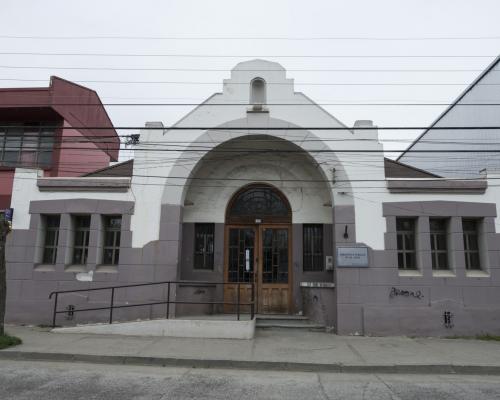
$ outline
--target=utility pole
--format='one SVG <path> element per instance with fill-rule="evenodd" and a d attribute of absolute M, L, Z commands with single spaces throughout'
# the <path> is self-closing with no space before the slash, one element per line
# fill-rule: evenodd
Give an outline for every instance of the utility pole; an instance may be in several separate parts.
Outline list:
<path fill-rule="evenodd" d="M 5 335 L 4 328 L 4 321 L 6 305 L 6 259 L 5 255 L 6 239 L 7 235 L 10 231 L 10 224 L 5 219 L 3 213 L 0 216 L 0 336 Z"/>

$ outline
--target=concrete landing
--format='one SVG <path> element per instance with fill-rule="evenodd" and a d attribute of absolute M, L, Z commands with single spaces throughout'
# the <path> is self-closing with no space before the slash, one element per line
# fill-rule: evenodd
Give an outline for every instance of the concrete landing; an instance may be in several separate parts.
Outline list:
<path fill-rule="evenodd" d="M 134 336 L 150 336 L 192 338 L 219 339 L 253 339 L 255 332 L 255 319 L 251 320 L 239 321 L 232 319 L 165 319 L 141 321 L 129 322 L 119 322 L 111 324 L 92 324 L 80 325 L 73 327 L 52 328 L 52 333 L 63 334 L 71 333 L 86 334 L 117 335 Z"/>

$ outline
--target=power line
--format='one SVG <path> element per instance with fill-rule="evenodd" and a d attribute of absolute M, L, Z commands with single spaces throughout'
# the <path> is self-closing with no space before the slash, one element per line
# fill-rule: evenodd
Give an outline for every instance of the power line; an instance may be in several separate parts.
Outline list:
<path fill-rule="evenodd" d="M 383 58 L 469 58 L 493 58 L 497 55 L 409 55 L 393 54 L 391 55 L 327 55 L 323 54 L 309 55 L 283 55 L 271 54 L 265 55 L 261 54 L 253 55 L 204 54 L 170 54 L 132 53 L 70 53 L 48 52 L 0 52 L 1 55 L 24 55 L 47 56 L 74 56 L 97 57 L 162 57 L 195 58 Z"/>
<path fill-rule="evenodd" d="M 294 85 L 299 86 L 465 86 L 470 85 L 470 82 L 462 83 L 440 83 L 427 82 L 419 83 L 405 82 L 397 83 L 391 82 L 385 83 L 367 82 L 365 83 L 353 82 L 296 82 L 292 83 L 286 82 L 267 82 L 268 85 L 277 85 L 290 86 Z M 221 85 L 220 81 L 209 82 L 201 81 L 143 81 L 121 80 L 74 80 L 71 82 L 80 83 L 95 83 L 118 84 L 160 84 L 183 85 Z M 33 82 L 45 82 L 47 79 L 34 79 L 12 78 L 0 78 L 0 81 Z M 500 83 L 477 83 L 476 86 L 500 86 Z M 230 85 L 249 85 L 249 82 L 231 82 Z"/>
<path fill-rule="evenodd" d="M 41 136 L 35 133 L 26 133 L 21 135 L 11 135 L 16 140 L 23 138 L 52 138 L 51 143 L 55 145 L 87 143 L 98 145 L 103 144 L 118 145 L 117 138 L 129 138 L 134 135 L 116 135 L 102 136 L 90 139 L 85 137 L 74 137 Z M 143 142 L 133 146 L 157 146 L 197 149 L 211 149 L 215 146 L 221 145 L 227 143 L 227 141 L 175 141 L 168 140 L 164 141 L 151 141 Z M 308 139 L 300 140 L 300 143 L 335 142 L 357 142 L 396 143 L 413 143 L 412 139 L 393 139 L 357 138 L 354 137 L 350 138 L 326 138 Z M 418 143 L 431 144 L 460 145 L 474 146 L 495 145 L 500 145 L 500 141 L 493 141 L 487 138 L 481 141 L 476 138 L 464 139 L 458 140 L 445 140 L 423 139 Z M 272 137 L 268 139 L 252 138 L 248 140 L 252 143 L 283 143 L 285 139 Z M 13 145 L 8 143 L 4 146 L 9 150 L 27 148 L 22 145 Z M 134 151 L 134 147 L 130 148 L 126 147 L 121 149 Z M 86 150 L 95 150 L 90 148 L 82 148 L 78 147 L 77 149 Z M 0 131 L 0 140 L 3 144 L 3 136 Z M 69 148 L 64 145 L 59 148 Z M 389 150 L 396 152 L 399 150 Z M 7 138 L 11 137 L 8 133 Z"/>
<path fill-rule="evenodd" d="M 71 67 L 49 66 L 26 66 L 0 65 L 0 68 L 7 69 L 46 69 L 51 70 L 55 69 L 60 70 L 87 70 L 120 71 L 158 71 L 181 72 L 231 72 L 231 69 L 218 69 L 196 68 L 157 68 L 103 67 Z M 296 69 L 292 68 L 285 71 L 290 72 L 369 72 L 409 72 L 413 73 L 418 72 L 430 72 L 434 73 L 445 72 L 482 72 L 482 69 L 340 69 L 336 68 L 330 69 Z M 283 69 L 266 69 L 260 68 L 258 69 L 238 69 L 238 71 L 253 72 L 283 72 Z"/>
<path fill-rule="evenodd" d="M 301 127 L 295 126 L 279 126 L 275 127 L 271 126 L 235 126 L 231 127 L 221 126 L 162 126 L 158 127 L 146 126 L 116 126 L 112 127 L 104 126 L 71 126 L 43 125 L 45 129 L 80 130 L 152 130 L 156 131 L 179 130 L 197 130 L 226 131 L 231 130 L 238 131 L 242 130 L 249 131 L 292 131 L 313 130 L 350 131 L 354 130 L 358 131 L 391 130 L 425 130 L 429 129 L 436 130 L 495 130 L 500 129 L 500 126 L 434 126 L 430 128 L 427 126 L 376 126 L 368 127 L 364 126 L 358 127 L 336 126 L 332 127 L 322 126 L 305 126 Z M 41 125 L 29 125 L 27 124 L 22 126 L 26 129 L 39 129 Z M 5 129 L 12 128 L 12 125 L 0 125 L 0 129 Z"/>
<path fill-rule="evenodd" d="M 189 41 L 194 40 L 208 41 L 213 40 L 263 40 L 296 41 L 333 40 L 338 41 L 342 40 L 355 41 L 423 41 L 446 40 L 500 40 L 500 36 L 491 35 L 475 36 L 424 36 L 392 37 L 358 36 L 139 36 L 97 35 L 75 36 L 53 36 L 31 35 L 0 35 L 0 39 L 24 39 L 47 40 L 143 40 L 185 40 Z"/>
<path fill-rule="evenodd" d="M 289 149 L 240 149 L 236 148 L 230 149 L 219 149 L 211 147 L 197 147 L 195 148 L 182 146 L 177 148 L 151 148 L 147 149 L 143 148 L 134 148 L 133 152 L 149 152 L 153 153 L 160 152 L 177 152 L 182 153 L 186 152 L 201 153 L 207 152 L 216 153 L 242 153 L 240 152 L 263 154 L 275 154 L 312 153 L 316 154 L 329 153 L 339 154 L 346 153 L 396 153 L 406 151 L 406 149 L 392 149 L 388 150 L 380 149 L 323 149 L 319 150 L 309 149 L 306 150 L 302 149 L 293 150 Z M 454 153 L 462 153 L 495 154 L 500 153 L 500 149 L 416 149 L 409 152 L 412 153 L 437 153 L 441 154 Z M 87 151 L 96 151 L 96 148 L 88 148 L 61 146 L 54 146 L 55 149 Z M 125 147 L 118 147 L 110 146 L 112 150 L 131 150 Z M 11 149 L 20 150 L 22 147 L 11 147 Z"/>
<path fill-rule="evenodd" d="M 55 102 L 51 103 L 34 103 L 30 102 L 28 106 L 35 107 L 68 106 L 88 107 L 89 106 L 198 106 L 202 107 L 209 106 L 252 106 L 255 104 L 246 102 L 236 103 L 108 103 L 104 102 L 94 103 L 70 103 L 66 102 L 62 103 Z M 415 103 L 330 103 L 325 103 L 316 102 L 312 103 L 267 103 L 263 106 L 307 106 L 314 107 L 319 105 L 340 106 L 450 106 L 452 105 L 456 107 L 467 106 L 500 106 L 500 103 Z M 26 106 L 26 103 L 3 103 L 2 101 L 1 107 L 7 107 Z M 25 94 L 20 95 L 25 97 Z M 2 90 L 0 87 L 0 93 Z M 59 98 L 61 96 L 55 96 Z"/>

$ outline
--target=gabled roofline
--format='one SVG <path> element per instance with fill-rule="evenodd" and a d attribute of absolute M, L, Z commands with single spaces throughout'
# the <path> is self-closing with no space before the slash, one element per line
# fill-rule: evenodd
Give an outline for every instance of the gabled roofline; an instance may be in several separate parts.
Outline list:
<path fill-rule="evenodd" d="M 23 110 L 35 109 L 40 110 L 51 110 L 84 136 L 94 140 L 106 135 L 112 139 L 105 142 L 95 141 L 96 146 L 108 155 L 114 161 L 118 160 L 120 144 L 120 139 L 114 127 L 110 117 L 99 96 L 95 90 L 89 88 L 66 79 L 52 75 L 49 81 L 49 86 L 31 88 L 0 88 L 1 97 L 0 102 L 0 110 L 12 108 Z M 102 130 L 88 129 L 96 125 L 103 125 L 106 129 Z M 92 105 L 91 110 L 87 109 L 80 113 L 80 108 Z M 18 95 L 23 94 L 19 99 L 12 99 L 10 95 Z"/>
<path fill-rule="evenodd" d="M 500 55 L 493 60 L 493 61 L 461 94 L 460 94 L 452 104 L 448 106 L 428 128 L 414 140 L 412 144 L 404 151 L 397 157 L 396 161 L 399 161 L 413 146 L 419 142 L 421 138 L 427 134 L 440 120 L 462 100 L 482 79 L 500 62 Z"/>

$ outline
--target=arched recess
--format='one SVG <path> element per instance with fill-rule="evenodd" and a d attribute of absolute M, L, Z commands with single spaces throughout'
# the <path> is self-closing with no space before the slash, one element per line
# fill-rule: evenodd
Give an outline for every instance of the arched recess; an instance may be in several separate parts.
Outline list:
<path fill-rule="evenodd" d="M 189 188 L 189 178 L 195 176 L 203 158 L 218 146 L 234 139 L 249 136 L 269 136 L 282 139 L 292 144 L 298 149 L 302 150 L 316 167 L 319 173 L 329 188 L 331 205 L 334 205 L 334 179 L 343 179 L 342 191 L 348 192 L 352 190 L 346 174 L 340 161 L 334 152 L 322 153 L 317 151 L 331 149 L 316 134 L 300 127 L 287 121 L 274 118 L 269 118 L 266 123 L 270 130 L 252 130 L 252 126 L 247 118 L 243 118 L 224 123 L 213 129 L 203 132 L 187 147 L 186 151 L 182 152 L 172 167 L 166 182 L 162 197 L 162 204 L 183 205 Z M 351 197 L 344 196 L 342 205 L 354 205 Z M 199 157 L 199 161 L 195 164 L 182 161 L 187 159 L 191 159 L 195 156 Z M 231 127 L 238 127 L 238 130 L 230 130 Z M 282 129 L 288 127 L 295 129 L 291 130 Z M 335 171 L 335 177 L 331 174 Z"/>
<path fill-rule="evenodd" d="M 250 83 L 250 104 L 258 105 L 259 104 L 266 104 L 266 83 L 264 79 L 258 77 L 253 79 Z"/>

